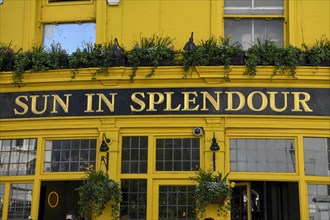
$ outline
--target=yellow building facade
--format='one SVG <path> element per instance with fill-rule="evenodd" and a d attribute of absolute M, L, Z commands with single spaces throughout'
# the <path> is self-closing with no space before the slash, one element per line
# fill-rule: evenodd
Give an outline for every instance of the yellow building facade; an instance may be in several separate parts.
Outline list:
<path fill-rule="evenodd" d="M 297 66 L 295 78 L 285 74 L 272 77 L 273 66 L 257 66 L 257 76 L 244 75 L 246 66 L 233 65 L 230 71 L 230 81 L 225 80 L 225 70 L 223 66 L 200 66 L 186 78 L 182 66 L 159 66 L 151 78 L 144 77 L 150 72 L 150 67 L 139 67 L 133 83 L 130 79 L 131 67 L 110 67 L 107 75 L 100 75 L 93 79 L 96 68 L 81 68 L 73 79 L 71 69 L 61 69 L 36 72 L 28 71 L 23 74 L 23 87 L 13 86 L 13 72 L 0 72 L 0 148 L 0 219 L 73 219 L 72 211 L 78 211 L 76 190 L 85 174 L 79 167 L 92 163 L 98 169 L 106 170 L 111 178 L 121 183 L 123 190 L 123 201 L 121 205 L 121 219 L 196 219 L 192 197 L 195 184 L 190 178 L 197 167 L 228 173 L 228 180 L 235 183 L 231 212 L 225 216 L 218 216 L 217 205 L 210 205 L 200 219 L 330 219 L 330 131 L 329 102 L 330 66 Z M 174 48 L 181 51 L 193 31 L 196 43 L 211 36 L 224 36 L 230 34 L 245 42 L 240 32 L 246 26 L 253 36 L 259 27 L 259 21 L 270 21 L 261 29 L 269 31 L 268 27 L 274 28 L 273 38 L 278 38 L 282 45 L 311 45 L 323 36 L 330 38 L 330 2 L 323 0 L 276 0 L 264 6 L 261 1 L 251 0 L 252 8 L 240 5 L 245 1 L 233 1 L 235 5 L 223 0 L 147 0 L 117 0 L 54 1 L 48 0 L 3 0 L 0 6 L 0 42 L 9 43 L 16 49 L 29 50 L 36 44 L 44 45 L 48 37 L 53 40 L 58 38 L 49 35 L 48 28 L 54 30 L 62 24 L 91 24 L 95 33 L 92 38 L 97 43 L 111 42 L 116 38 L 128 49 L 142 36 L 167 35 L 174 38 Z M 101 152 L 99 147 L 105 137 L 110 139 L 108 152 Z M 109 204 L 101 216 L 95 219 L 110 219 L 111 210 Z M 221 150 L 213 152 L 210 148 L 214 137 Z M 90 32 L 80 32 L 84 35 Z"/>

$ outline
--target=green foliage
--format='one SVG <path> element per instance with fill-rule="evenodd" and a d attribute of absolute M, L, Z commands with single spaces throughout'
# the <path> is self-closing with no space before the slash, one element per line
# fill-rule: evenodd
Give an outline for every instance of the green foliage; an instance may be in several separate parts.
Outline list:
<path fill-rule="evenodd" d="M 256 68 L 257 65 L 274 65 L 275 63 L 275 58 L 277 57 L 278 49 L 274 42 L 273 42 L 269 39 L 264 39 L 266 40 L 262 43 L 258 37 L 257 42 L 257 44 L 255 44 L 250 48 L 248 50 L 246 56 L 246 64 L 245 62 L 246 68 L 246 73 L 252 76 L 255 76 L 257 71 Z"/>
<path fill-rule="evenodd" d="M 115 219 L 119 217 L 119 212 L 120 204 L 122 200 L 122 194 L 121 189 L 119 183 L 115 182 L 114 180 L 110 179 L 107 173 L 102 171 L 96 171 L 92 166 L 85 169 L 86 176 L 83 180 L 83 185 L 82 185 L 76 189 L 78 192 L 80 197 L 78 203 L 79 209 L 79 213 L 81 217 L 91 217 L 92 214 L 95 218 L 101 215 L 105 207 L 107 202 L 110 201 L 111 208 L 112 212 L 112 217 Z"/>
<path fill-rule="evenodd" d="M 45 49 L 45 47 L 36 45 L 34 47 L 33 45 L 31 52 L 30 51 L 31 61 L 31 70 L 34 71 L 44 71 L 50 69 L 51 63 L 52 62 L 51 58 L 49 54 Z"/>
<path fill-rule="evenodd" d="M 230 38 L 222 38 L 218 41 L 215 37 L 211 36 L 207 41 L 201 41 L 200 45 L 198 45 L 196 50 L 192 51 L 183 51 L 183 68 L 186 74 L 193 71 L 197 72 L 196 66 L 208 66 L 223 65 L 225 69 L 225 79 L 229 81 L 229 74 L 233 56 L 238 55 L 241 51 L 240 46 L 237 42 L 233 43 L 230 40 Z"/>
<path fill-rule="evenodd" d="M 12 47 L 11 48 L 11 43 L 7 44 L 3 43 L 0 42 L 0 71 L 11 71 L 13 70 L 13 66 L 15 55 L 15 53 Z"/>
<path fill-rule="evenodd" d="M 23 74 L 26 70 L 31 69 L 31 54 L 28 50 L 27 52 L 21 52 L 16 54 L 14 62 L 13 81 L 14 85 L 18 87 L 21 87 L 23 82 Z"/>
<path fill-rule="evenodd" d="M 302 58 L 302 53 L 301 49 L 298 48 L 291 45 L 287 46 L 289 47 L 283 48 L 277 48 L 277 54 L 274 58 L 274 64 L 275 68 L 272 76 L 274 76 L 278 74 L 284 74 L 288 69 L 290 73 L 290 74 L 293 78 L 297 78 L 295 76 L 296 72 L 296 68 L 299 64 Z"/>
<path fill-rule="evenodd" d="M 205 171 L 205 170 L 200 169 L 194 173 L 197 175 L 189 178 L 197 183 L 196 190 L 196 208 L 197 214 L 203 215 L 206 209 L 209 204 L 214 204 L 214 199 L 221 197 L 225 198 L 223 202 L 218 203 L 219 208 L 218 215 L 227 215 L 230 208 L 230 201 L 232 194 L 232 190 L 230 185 L 228 185 L 227 180 L 229 173 L 223 176 L 221 172 L 218 172 L 215 174 L 210 170 Z"/>
<path fill-rule="evenodd" d="M 307 62 L 314 66 L 318 66 L 323 64 L 326 65 L 330 65 L 330 41 L 324 36 L 322 36 L 320 40 L 316 40 L 316 42 L 310 47 L 306 46 L 308 45 L 303 44 L 305 58 Z"/>
<path fill-rule="evenodd" d="M 69 68 L 69 56 L 66 50 L 62 49 L 61 45 L 58 43 L 54 43 L 50 45 L 49 56 L 49 57 L 51 61 L 50 65 L 50 69 L 64 69 Z"/>
<path fill-rule="evenodd" d="M 172 46 L 173 39 L 167 36 L 165 37 L 154 35 L 150 37 L 141 37 L 139 42 L 136 42 L 134 47 L 128 54 L 128 61 L 131 66 L 132 64 L 132 73 L 130 76 L 130 80 L 133 81 L 139 66 L 152 66 L 151 71 L 145 77 L 149 77 L 153 76 L 155 71 L 158 66 L 163 65 L 172 65 L 174 61 L 174 57 L 173 44 Z"/>

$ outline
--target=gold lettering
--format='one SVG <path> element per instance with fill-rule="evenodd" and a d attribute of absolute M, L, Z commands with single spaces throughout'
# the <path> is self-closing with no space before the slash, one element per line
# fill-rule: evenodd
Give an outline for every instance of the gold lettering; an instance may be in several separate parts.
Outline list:
<path fill-rule="evenodd" d="M 109 94 L 111 97 L 111 103 L 109 100 L 103 93 L 97 93 L 97 94 L 99 98 L 98 106 L 98 110 L 95 112 L 104 112 L 104 110 L 102 108 L 102 100 L 105 103 L 110 111 L 110 112 L 114 112 L 115 99 L 115 95 L 116 97 L 117 93 L 109 93 Z"/>
<path fill-rule="evenodd" d="M 57 109 L 55 108 L 59 105 L 61 106 L 64 111 L 65 112 L 67 113 L 69 109 L 69 96 L 70 98 L 71 94 L 64 94 L 65 98 L 66 96 L 66 100 L 65 104 L 64 101 L 57 95 L 52 95 L 53 99 L 53 111 L 52 109 L 51 113 L 58 113 Z"/>
<path fill-rule="evenodd" d="M 255 91 L 251 93 L 250 93 L 247 99 L 247 104 L 250 109 L 254 111 L 260 111 L 264 110 L 267 106 L 268 102 L 267 96 L 263 93 L 259 91 Z M 255 108 L 254 106 L 253 99 L 254 95 L 255 95 L 258 94 L 261 96 L 262 102 L 262 103 L 259 109 Z"/>
<path fill-rule="evenodd" d="M 282 112 L 286 110 L 287 108 L 287 95 L 290 93 L 288 92 L 281 92 L 283 95 L 284 106 L 281 108 L 277 108 L 276 105 L 276 95 L 279 93 L 277 92 L 267 92 L 269 95 L 270 96 L 269 99 L 271 109 L 276 112 Z"/>
<path fill-rule="evenodd" d="M 192 107 L 191 108 L 190 103 L 195 104 L 196 104 L 196 99 L 197 95 L 198 97 L 197 92 L 182 92 L 182 93 L 184 96 L 184 108 L 181 110 L 186 111 L 197 111 L 199 107 L 199 105 L 197 105 L 196 107 Z M 191 98 L 190 99 L 190 95 L 194 95 L 195 97 Z"/>
<path fill-rule="evenodd" d="M 130 108 L 132 112 L 140 112 L 144 110 L 146 106 L 144 102 L 141 99 L 137 98 L 137 95 L 139 95 L 143 98 L 145 98 L 145 96 L 143 92 L 135 92 L 137 93 L 133 93 L 131 97 L 131 100 L 140 106 L 140 108 L 138 109 L 136 108 L 132 105 L 130 105 Z"/>
<path fill-rule="evenodd" d="M 245 103 L 245 99 L 244 95 L 240 92 L 232 91 L 234 92 L 225 92 L 227 95 L 227 100 L 228 98 L 227 104 L 227 108 L 224 110 L 229 111 L 238 111 L 242 109 L 244 107 Z M 239 99 L 239 103 L 237 107 L 235 109 L 233 106 L 233 97 L 234 93 Z"/>
<path fill-rule="evenodd" d="M 48 97 L 51 95 L 42 95 L 43 99 L 44 99 L 43 102 L 44 106 L 43 104 L 43 109 L 39 111 L 37 109 L 37 100 L 39 96 L 40 95 L 32 95 L 30 96 L 31 100 L 31 111 L 35 114 L 41 114 L 45 113 L 46 109 L 47 111 L 47 107 Z"/>
<path fill-rule="evenodd" d="M 223 92 L 213 92 L 217 95 L 216 99 L 218 100 L 215 100 L 208 92 L 202 91 L 201 93 L 203 96 L 203 108 L 200 110 L 205 111 L 209 110 L 206 106 L 206 100 L 207 100 L 212 104 L 215 109 L 215 110 L 219 111 L 220 109 L 220 94 Z"/>
<path fill-rule="evenodd" d="M 158 92 L 150 92 L 146 93 L 149 95 L 149 109 L 148 107 L 147 111 L 158 111 L 155 108 L 155 104 L 159 104 L 163 102 L 164 100 L 164 95 L 162 93 Z M 158 100 L 156 102 L 155 99 L 156 94 L 158 96 Z"/>
<path fill-rule="evenodd" d="M 92 108 L 92 101 L 93 97 L 95 94 L 96 93 L 93 93 L 89 94 L 85 94 L 86 97 L 87 95 L 87 103 L 86 110 L 83 112 L 94 112 L 94 110 Z"/>
<path fill-rule="evenodd" d="M 309 94 L 305 92 L 292 92 L 292 93 L 294 96 L 294 108 L 291 110 L 294 112 L 302 112 L 304 110 L 306 112 L 313 112 L 313 110 L 308 107 L 307 102 L 311 99 L 310 94 Z M 305 96 L 300 99 L 300 95 Z M 303 110 L 300 108 L 303 107 Z"/>
<path fill-rule="evenodd" d="M 172 94 L 174 94 L 174 92 L 165 92 L 166 98 L 166 109 L 163 110 L 166 111 L 179 111 L 181 106 L 181 104 L 180 104 L 175 108 L 173 110 L 172 105 Z"/>
<path fill-rule="evenodd" d="M 15 100 L 15 102 L 18 106 L 22 108 L 23 111 L 20 111 L 16 109 L 18 108 L 14 108 L 14 111 L 15 115 L 23 115 L 27 113 L 28 109 L 29 109 L 27 104 L 22 101 L 21 99 L 25 99 L 26 102 L 28 99 L 28 97 L 26 96 L 18 96 Z"/>

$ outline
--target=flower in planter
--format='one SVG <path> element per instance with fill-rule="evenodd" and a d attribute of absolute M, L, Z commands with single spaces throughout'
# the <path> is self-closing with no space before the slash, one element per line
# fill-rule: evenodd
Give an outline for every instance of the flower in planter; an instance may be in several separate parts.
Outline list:
<path fill-rule="evenodd" d="M 101 215 L 105 207 L 107 202 L 110 201 L 111 208 L 112 212 L 112 217 L 118 218 L 119 214 L 119 209 L 122 198 L 122 194 L 121 189 L 118 183 L 113 180 L 109 178 L 108 173 L 104 172 L 100 170 L 96 171 L 93 166 L 88 166 L 85 171 L 86 175 L 83 179 L 83 184 L 75 190 L 78 190 L 79 198 L 78 204 L 79 208 L 79 215 L 82 217 L 86 217 L 90 220 L 92 216 L 96 217 Z"/>
<path fill-rule="evenodd" d="M 196 201 L 196 208 L 197 214 L 203 215 L 206 209 L 209 204 L 218 204 L 219 209 L 218 210 L 218 215 L 226 215 L 230 209 L 230 201 L 232 194 L 232 189 L 234 186 L 234 184 L 228 184 L 227 179 L 229 173 L 223 176 L 222 172 L 218 172 L 214 174 L 211 170 L 206 170 L 200 169 L 194 173 L 197 175 L 189 178 L 198 183 L 197 184 L 195 193 Z"/>

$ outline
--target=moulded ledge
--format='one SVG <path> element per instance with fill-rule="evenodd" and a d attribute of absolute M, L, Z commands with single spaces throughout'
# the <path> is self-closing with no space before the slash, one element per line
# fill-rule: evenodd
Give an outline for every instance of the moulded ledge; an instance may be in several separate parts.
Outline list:
<path fill-rule="evenodd" d="M 23 74 L 23 84 L 42 83 L 56 83 L 60 82 L 64 83 L 77 82 L 90 82 L 94 80 L 103 85 L 117 85 L 119 82 L 124 81 L 129 82 L 132 71 L 132 67 L 110 67 L 107 74 L 102 73 L 96 74 L 98 68 L 80 68 L 74 78 L 71 69 L 52 70 L 40 72 L 34 72 L 28 71 Z M 146 78 L 146 76 L 151 72 L 151 67 L 139 67 L 134 80 L 141 81 L 146 81 L 151 80 L 150 83 L 157 81 L 172 80 L 182 80 L 186 82 L 194 81 L 208 83 L 225 83 L 224 66 L 200 66 L 196 67 L 197 72 L 186 73 L 181 66 L 158 66 L 153 76 Z M 257 83 L 258 80 L 272 80 L 280 82 L 295 79 L 288 73 L 272 76 L 274 68 L 273 66 L 257 66 L 257 75 L 253 76 L 245 75 L 245 66 L 231 66 L 230 68 L 229 77 L 231 81 L 239 82 L 240 81 L 253 81 Z M 330 67 L 313 67 L 301 66 L 297 68 L 295 77 L 299 80 L 309 81 L 309 83 L 321 81 L 330 81 Z M 13 86 L 13 72 L 0 72 L 0 85 Z"/>

